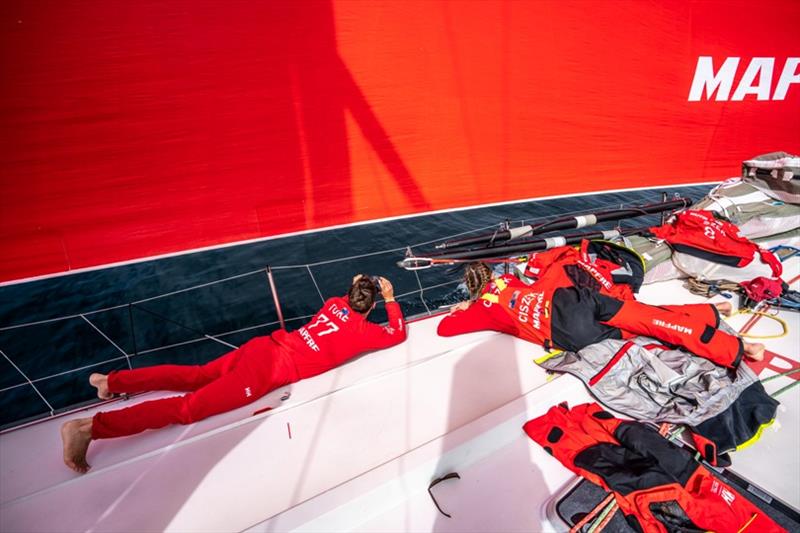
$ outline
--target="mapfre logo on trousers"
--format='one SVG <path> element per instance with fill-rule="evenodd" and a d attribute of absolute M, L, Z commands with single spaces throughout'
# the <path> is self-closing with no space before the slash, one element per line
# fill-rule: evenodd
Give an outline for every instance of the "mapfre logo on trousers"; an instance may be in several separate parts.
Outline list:
<path fill-rule="evenodd" d="M 689 93 L 688 101 L 714 100 L 719 101 L 741 101 L 753 94 L 756 100 L 784 100 L 792 85 L 800 83 L 800 58 L 790 57 L 781 65 L 776 63 L 776 57 L 754 57 L 746 64 L 738 57 L 727 57 L 723 63 L 715 67 L 713 58 L 709 56 L 699 56 Z M 773 85 L 773 77 L 777 65 L 780 70 L 777 83 Z M 738 79 L 738 83 L 734 90 L 734 82 Z M 744 72 L 739 78 L 738 74 L 740 71 Z M 800 90 L 794 87 L 794 91 Z"/>

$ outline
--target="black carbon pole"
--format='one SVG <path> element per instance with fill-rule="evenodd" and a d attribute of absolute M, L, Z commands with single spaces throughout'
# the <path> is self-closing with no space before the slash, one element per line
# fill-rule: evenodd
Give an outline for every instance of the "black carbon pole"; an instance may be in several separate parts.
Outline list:
<path fill-rule="evenodd" d="M 436 246 L 437 249 L 449 249 L 486 244 L 490 246 L 510 240 L 537 235 L 549 232 L 571 229 L 578 229 L 603 222 L 616 221 L 685 208 L 691 206 L 693 200 L 686 198 L 679 198 L 672 200 L 658 203 L 586 214 L 561 218 L 542 224 L 534 226 L 530 225 L 507 229 L 501 228 L 494 232 L 466 238 L 448 241 Z"/>

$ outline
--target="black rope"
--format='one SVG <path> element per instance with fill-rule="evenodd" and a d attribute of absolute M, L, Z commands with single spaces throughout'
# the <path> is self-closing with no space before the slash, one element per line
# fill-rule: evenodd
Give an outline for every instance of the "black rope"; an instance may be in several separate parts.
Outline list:
<path fill-rule="evenodd" d="M 436 479 L 431 482 L 428 488 L 428 492 L 436 507 L 445 517 L 451 518 L 451 515 L 447 513 L 441 508 L 433 494 L 431 490 L 434 486 L 441 482 L 446 480 L 455 478 L 460 479 L 459 473 L 452 472 L 442 477 Z"/>

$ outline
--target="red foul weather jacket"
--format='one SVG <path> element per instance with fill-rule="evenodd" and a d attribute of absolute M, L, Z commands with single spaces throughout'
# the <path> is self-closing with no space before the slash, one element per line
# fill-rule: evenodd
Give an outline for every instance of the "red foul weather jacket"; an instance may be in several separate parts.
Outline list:
<path fill-rule="evenodd" d="M 691 452 L 671 443 L 652 428 L 637 422 L 619 420 L 596 404 L 583 404 L 570 409 L 565 403 L 551 408 L 546 414 L 527 422 L 523 428 L 530 437 L 571 471 L 612 492 L 628 524 L 637 532 L 700 531 L 771 533 L 785 531 L 761 510 L 695 460 Z"/>
<path fill-rule="evenodd" d="M 272 333 L 272 338 L 291 353 L 300 379 L 311 377 L 336 367 L 364 352 L 386 348 L 402 342 L 406 336 L 405 325 L 400 307 L 397 302 L 386 302 L 385 307 L 388 317 L 388 324 L 383 326 L 370 322 L 362 315 L 351 310 L 345 298 L 330 298 L 306 325 L 290 333 L 282 329 Z"/>

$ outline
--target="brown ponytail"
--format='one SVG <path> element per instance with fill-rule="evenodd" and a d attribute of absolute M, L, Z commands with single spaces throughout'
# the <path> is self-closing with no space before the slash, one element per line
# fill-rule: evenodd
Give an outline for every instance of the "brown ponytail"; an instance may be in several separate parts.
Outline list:
<path fill-rule="evenodd" d="M 465 283 L 471 299 L 475 299 L 481 294 L 492 277 L 492 271 L 487 264 L 480 262 L 472 262 L 467 265 L 465 269 L 464 276 Z"/>

